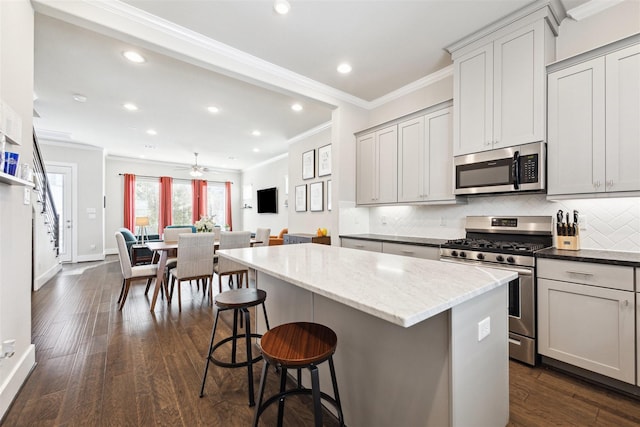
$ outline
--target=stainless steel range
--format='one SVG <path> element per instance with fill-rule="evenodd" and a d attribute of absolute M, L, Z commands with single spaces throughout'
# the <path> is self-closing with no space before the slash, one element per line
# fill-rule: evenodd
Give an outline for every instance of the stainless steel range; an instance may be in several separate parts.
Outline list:
<path fill-rule="evenodd" d="M 518 273 L 518 278 L 509 283 L 509 349 L 510 357 L 532 365 L 536 365 L 536 326 L 535 251 L 553 246 L 553 217 L 545 216 L 498 217 L 486 216 L 468 216 L 466 220 L 466 238 L 449 241 L 441 246 L 440 257 L 441 261 L 480 264 L 493 268 L 507 269 Z"/>

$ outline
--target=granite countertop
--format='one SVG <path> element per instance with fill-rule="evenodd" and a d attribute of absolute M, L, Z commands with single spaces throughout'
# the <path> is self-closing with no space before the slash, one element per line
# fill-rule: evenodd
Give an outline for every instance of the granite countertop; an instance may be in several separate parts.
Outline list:
<path fill-rule="evenodd" d="M 402 236 L 375 234 L 354 234 L 352 235 L 341 235 L 338 237 L 360 240 L 364 240 L 381 242 L 385 242 L 407 244 L 421 246 L 439 247 L 443 244 L 447 242 L 447 239 L 425 238 L 420 237 Z"/>
<path fill-rule="evenodd" d="M 303 244 L 220 250 L 217 255 L 228 258 L 317 294 L 403 327 L 409 327 L 517 278 L 517 273 L 509 271 L 393 255 L 325 245 L 307 243 Z"/>
<path fill-rule="evenodd" d="M 536 252 L 536 258 L 545 258 L 584 262 L 598 263 L 605 264 L 640 267 L 640 252 L 628 252 L 604 250 L 596 250 L 586 249 L 575 251 L 567 250 L 563 250 L 555 248 L 548 248 Z"/>

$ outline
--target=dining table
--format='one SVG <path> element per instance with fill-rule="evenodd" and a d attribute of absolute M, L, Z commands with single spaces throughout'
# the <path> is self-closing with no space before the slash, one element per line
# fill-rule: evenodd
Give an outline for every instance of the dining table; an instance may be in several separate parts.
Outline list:
<path fill-rule="evenodd" d="M 159 292 L 162 286 L 164 286 L 164 291 L 168 303 L 170 303 L 170 298 L 168 284 L 165 278 L 164 272 L 170 252 L 178 250 L 178 241 L 154 241 L 150 242 L 146 242 L 146 247 L 154 253 L 152 262 L 158 264 L 157 274 L 154 289 L 150 310 L 150 311 L 154 311 Z M 263 242 L 251 237 L 250 242 L 250 247 Z M 214 245 L 214 251 L 218 249 L 220 242 L 215 240 Z"/>

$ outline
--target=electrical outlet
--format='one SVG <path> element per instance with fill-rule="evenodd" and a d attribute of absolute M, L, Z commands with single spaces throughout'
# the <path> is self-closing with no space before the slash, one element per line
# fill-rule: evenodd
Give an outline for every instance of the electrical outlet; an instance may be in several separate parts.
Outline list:
<path fill-rule="evenodd" d="M 387 224 L 387 220 L 386 216 L 381 216 L 380 219 L 382 224 L 385 225 Z"/>
<path fill-rule="evenodd" d="M 579 230 L 584 231 L 585 231 L 589 228 L 588 227 L 587 215 L 579 214 Z"/>
<path fill-rule="evenodd" d="M 490 325 L 490 317 L 487 317 L 478 323 L 478 341 L 481 341 L 489 335 L 490 335 L 491 330 Z"/>
<path fill-rule="evenodd" d="M 440 222 L 440 226 L 444 227 L 445 226 L 447 225 L 447 222 L 445 217 L 441 217 Z"/>

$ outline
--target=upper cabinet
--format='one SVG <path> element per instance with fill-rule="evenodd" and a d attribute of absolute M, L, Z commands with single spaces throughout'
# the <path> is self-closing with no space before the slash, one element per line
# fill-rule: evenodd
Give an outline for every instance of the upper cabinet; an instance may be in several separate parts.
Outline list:
<path fill-rule="evenodd" d="M 634 36 L 593 52 L 552 65 L 548 78 L 549 101 L 548 110 L 548 194 L 565 196 L 603 193 L 622 194 L 622 192 L 640 191 L 640 119 L 640 43 L 640 36 Z"/>
<path fill-rule="evenodd" d="M 546 64 L 555 59 L 555 45 L 554 36 L 557 32 L 557 17 L 545 6 L 516 19 L 510 18 L 510 22 L 499 25 L 492 32 L 490 28 L 480 35 L 475 34 L 449 48 L 454 64 L 453 155 L 461 155 L 545 140 Z"/>
<path fill-rule="evenodd" d="M 356 135 L 356 201 L 358 205 L 373 205 L 407 203 L 446 203 L 457 202 L 453 190 L 452 121 L 452 109 L 450 101 L 415 113 Z"/>

